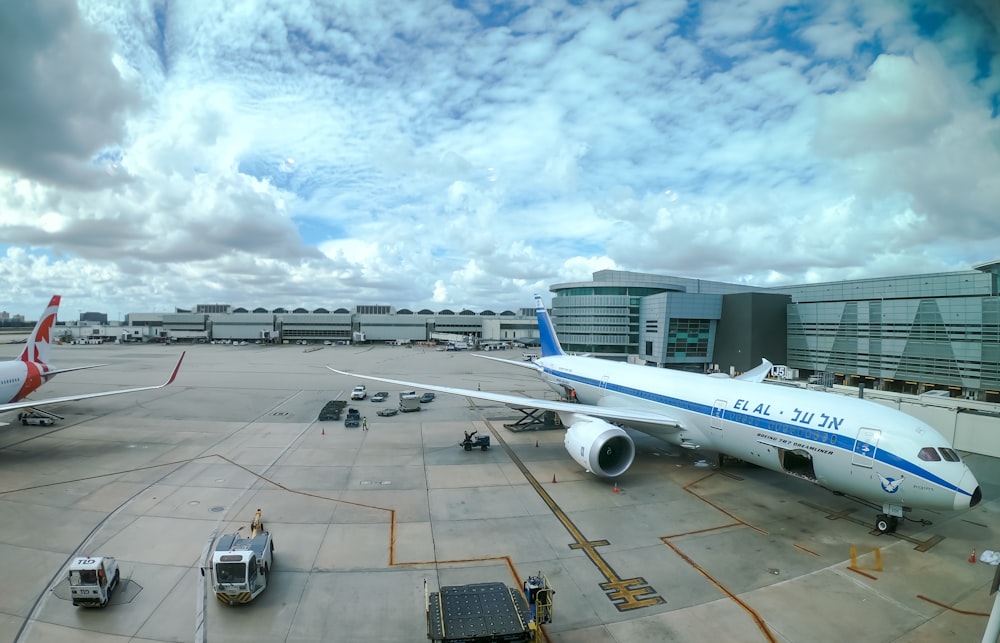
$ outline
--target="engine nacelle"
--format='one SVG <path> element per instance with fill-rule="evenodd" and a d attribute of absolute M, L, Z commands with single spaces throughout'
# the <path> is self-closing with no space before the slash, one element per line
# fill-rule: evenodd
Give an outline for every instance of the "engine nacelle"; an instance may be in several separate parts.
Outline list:
<path fill-rule="evenodd" d="M 629 468 L 635 458 L 635 449 L 633 441 L 624 430 L 603 420 L 583 417 L 577 420 L 569 427 L 565 434 L 564 444 L 571 457 L 589 472 L 603 478 L 611 478 L 619 476 Z"/>

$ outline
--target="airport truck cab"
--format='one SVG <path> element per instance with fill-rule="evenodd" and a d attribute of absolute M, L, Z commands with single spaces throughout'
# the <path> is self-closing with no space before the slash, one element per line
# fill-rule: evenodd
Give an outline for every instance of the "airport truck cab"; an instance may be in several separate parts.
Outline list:
<path fill-rule="evenodd" d="M 108 604 L 112 591 L 118 586 L 120 579 L 120 572 L 116 559 L 112 557 L 95 556 L 75 558 L 71 563 L 69 569 L 69 585 L 73 606 L 83 606 L 102 607 Z"/>
<path fill-rule="evenodd" d="M 258 509 L 251 525 L 249 537 L 241 537 L 240 529 L 233 533 L 223 535 L 219 540 L 213 555 L 212 565 L 213 575 L 213 590 L 220 601 L 228 605 L 233 605 L 250 602 L 258 596 L 266 589 L 273 560 L 273 541 L 269 532 L 264 530 L 260 509 Z"/>

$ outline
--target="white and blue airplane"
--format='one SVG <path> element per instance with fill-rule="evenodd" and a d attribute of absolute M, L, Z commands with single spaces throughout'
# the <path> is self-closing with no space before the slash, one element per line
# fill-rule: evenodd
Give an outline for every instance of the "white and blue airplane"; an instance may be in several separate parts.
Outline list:
<path fill-rule="evenodd" d="M 52 336 L 61 299 L 59 295 L 54 295 L 33 329 L 19 358 L 0 362 L 0 412 L 29 408 L 80 400 L 118 395 L 162 388 L 172 383 L 178 374 L 185 353 L 182 353 L 168 380 L 162 384 L 71 395 L 45 399 L 29 400 L 25 398 L 57 374 L 107 365 L 99 364 L 61 369 L 54 368 L 50 360 Z"/>
<path fill-rule="evenodd" d="M 967 509 L 981 503 L 982 491 L 973 473 L 939 432 L 916 418 L 874 402 L 829 393 L 761 383 L 772 366 L 768 361 L 736 378 L 655 368 L 583 356 L 570 356 L 563 351 L 540 296 L 535 296 L 542 356 L 529 363 L 482 357 L 534 369 L 553 390 L 572 401 L 556 401 L 396 380 L 329 369 L 340 374 L 511 405 L 557 412 L 566 428 L 564 444 L 571 457 L 587 471 L 608 479 L 624 474 L 635 459 L 635 444 L 622 425 L 677 446 L 722 454 L 818 484 L 827 489 L 882 506 L 875 525 L 881 532 L 893 532 L 906 509 L 928 509 L 945 511 Z"/>

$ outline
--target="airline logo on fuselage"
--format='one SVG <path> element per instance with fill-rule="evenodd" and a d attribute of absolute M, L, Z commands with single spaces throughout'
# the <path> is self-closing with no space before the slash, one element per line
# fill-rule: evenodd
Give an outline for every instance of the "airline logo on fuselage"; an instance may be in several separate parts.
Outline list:
<path fill-rule="evenodd" d="M 900 485 L 904 480 L 903 476 L 896 478 L 892 478 L 884 476 L 880 473 L 876 472 L 883 490 L 888 493 L 896 493 L 899 489 Z"/>
<path fill-rule="evenodd" d="M 787 421 L 813 428 L 840 431 L 845 419 L 824 413 L 795 408 Z M 732 409 L 763 417 L 773 418 L 771 403 L 758 403 L 745 399 L 737 399 Z M 784 413 L 778 410 L 778 416 Z"/>

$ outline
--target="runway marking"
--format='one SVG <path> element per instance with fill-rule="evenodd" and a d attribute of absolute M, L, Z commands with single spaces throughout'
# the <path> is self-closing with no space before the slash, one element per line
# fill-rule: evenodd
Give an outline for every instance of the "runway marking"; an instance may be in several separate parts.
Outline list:
<path fill-rule="evenodd" d="M 581 550 L 605 578 L 606 582 L 599 585 L 619 612 L 624 612 L 667 603 L 642 577 L 622 579 L 595 548 L 611 544 L 606 540 L 588 540 L 579 529 L 558 505 L 513 451 L 490 421 L 482 420 L 495 438 L 553 514 L 576 541 L 568 546 L 574 550 Z"/>
<path fill-rule="evenodd" d="M 703 568 L 685 554 L 667 538 L 660 539 L 677 554 L 681 558 L 705 577 L 710 582 L 748 613 L 757 625 L 759 630 L 770 643 L 777 643 L 777 639 L 771 631 L 764 620 L 755 610 L 713 577 Z"/>
<path fill-rule="evenodd" d="M 881 532 L 875 529 L 871 529 L 871 522 L 852 516 L 855 508 L 835 510 L 803 500 L 798 500 L 801 504 L 826 514 L 827 520 L 845 520 L 869 529 L 870 535 L 891 537 L 909 542 L 915 545 L 914 549 L 924 553 L 942 541 L 945 537 L 937 535 L 933 535 L 923 540 L 898 532 Z"/>
<path fill-rule="evenodd" d="M 803 546 L 798 544 L 793 544 L 793 546 L 800 550 L 805 552 L 816 557 L 822 557 L 822 555 Z"/>
<path fill-rule="evenodd" d="M 917 598 L 956 613 L 964 615 L 986 617 L 990 617 L 989 613 L 976 612 L 963 610 L 958 609 L 930 598 L 923 595 L 916 595 Z"/>
<path fill-rule="evenodd" d="M 696 492 L 693 488 L 696 485 L 720 473 L 721 472 L 713 472 L 702 477 L 683 486 L 683 489 L 703 502 L 709 505 L 730 518 L 740 525 L 745 526 L 763 535 L 769 535 L 768 531 L 757 527 L 743 520 L 722 507 Z M 723 527 L 716 528 L 719 529 L 733 525 L 726 525 Z"/>
<path fill-rule="evenodd" d="M 845 568 L 855 573 L 866 577 L 872 580 L 879 580 L 876 576 L 869 574 L 857 568 L 856 568 L 849 565 Z"/>
<path fill-rule="evenodd" d="M 670 540 L 684 536 L 722 530 L 738 526 L 744 526 L 766 536 L 770 533 L 748 523 L 696 492 L 693 487 L 717 474 L 727 475 L 718 470 L 682 486 L 684 490 L 736 522 L 724 524 L 725 525 L 660 537 L 661 541 L 670 548 L 683 560 L 696 570 L 724 594 L 732 600 L 751 617 L 766 640 L 772 643 L 777 643 L 777 639 L 771 631 L 763 618 L 751 607 L 682 551 Z"/>

